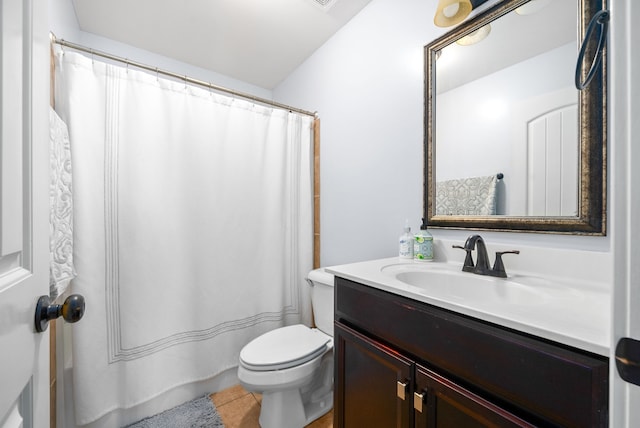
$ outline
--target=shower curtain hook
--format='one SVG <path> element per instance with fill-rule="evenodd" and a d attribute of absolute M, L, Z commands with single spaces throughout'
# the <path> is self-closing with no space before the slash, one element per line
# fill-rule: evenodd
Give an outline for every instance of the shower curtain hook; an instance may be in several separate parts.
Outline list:
<path fill-rule="evenodd" d="M 159 83 L 159 71 L 158 67 L 155 68 L 156 74 L 156 79 Z"/>
<path fill-rule="evenodd" d="M 129 62 L 128 58 L 125 58 L 126 67 L 126 71 L 127 75 L 129 71 L 129 66 L 130 62 Z"/>
<path fill-rule="evenodd" d="M 90 49 L 90 50 L 92 65 L 95 65 L 94 57 L 94 53 L 93 49 Z"/>
<path fill-rule="evenodd" d="M 185 74 L 184 76 L 185 90 L 187 89 L 187 75 Z"/>

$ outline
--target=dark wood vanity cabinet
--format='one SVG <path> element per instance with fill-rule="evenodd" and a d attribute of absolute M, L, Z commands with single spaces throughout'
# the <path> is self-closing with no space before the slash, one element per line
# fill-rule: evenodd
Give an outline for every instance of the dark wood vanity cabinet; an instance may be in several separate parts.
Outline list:
<path fill-rule="evenodd" d="M 334 331 L 334 344 L 339 343 L 335 350 L 339 352 L 338 362 L 341 381 L 336 386 L 337 392 L 342 398 L 340 412 L 341 422 L 334 425 L 338 427 L 388 427 L 411 428 L 410 413 L 412 409 L 410 402 L 412 392 L 409 380 L 412 378 L 414 362 L 346 327 L 336 325 Z M 402 395 L 398 397 L 400 390 Z"/>
<path fill-rule="evenodd" d="M 335 291 L 335 383 L 334 428 L 393 427 L 606 427 L 608 423 L 608 359 L 514 331 L 337 277 Z"/>

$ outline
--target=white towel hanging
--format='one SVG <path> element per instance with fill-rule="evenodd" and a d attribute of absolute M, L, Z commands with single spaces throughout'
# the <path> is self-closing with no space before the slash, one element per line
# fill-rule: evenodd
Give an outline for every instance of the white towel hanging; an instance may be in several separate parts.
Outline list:
<path fill-rule="evenodd" d="M 50 207 L 50 294 L 53 298 L 62 295 L 76 274 L 73 263 L 73 211 L 71 158 L 69 134 L 66 125 L 51 107 L 50 109 L 50 190 L 49 195 Z"/>

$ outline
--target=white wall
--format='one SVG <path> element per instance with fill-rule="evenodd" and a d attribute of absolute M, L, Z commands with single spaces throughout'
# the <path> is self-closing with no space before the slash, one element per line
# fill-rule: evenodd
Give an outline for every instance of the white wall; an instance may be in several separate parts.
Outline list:
<path fill-rule="evenodd" d="M 435 1 L 413 0 L 374 0 L 288 78 L 273 91 L 276 99 L 319 112 L 321 120 L 321 259 L 323 266 L 397 255 L 397 241 L 405 221 L 409 219 L 414 231 L 419 223 L 422 211 L 423 119 L 423 45 L 441 33 L 431 24 Z"/>
<path fill-rule="evenodd" d="M 413 231 L 418 226 L 422 212 L 423 158 L 423 47 L 446 31 L 433 26 L 433 16 L 437 2 L 433 0 L 374 0 L 274 90 L 274 96 L 281 102 L 318 112 L 321 119 L 321 195 L 322 265 L 331 265 L 396 255 L 398 238 L 406 217 L 410 219 Z M 482 232 L 487 242 L 512 246 L 534 246 L 609 252 L 609 238 L 536 234 Z M 434 237 L 463 241 L 471 231 L 434 230 Z"/>

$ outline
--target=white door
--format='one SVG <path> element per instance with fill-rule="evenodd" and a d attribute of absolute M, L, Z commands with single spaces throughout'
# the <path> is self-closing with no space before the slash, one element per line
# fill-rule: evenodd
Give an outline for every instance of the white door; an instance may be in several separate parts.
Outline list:
<path fill-rule="evenodd" d="M 48 151 L 49 57 L 46 0 L 0 0 L 0 428 L 29 427 L 39 428 L 49 426 L 49 333 L 36 333 L 34 327 L 35 306 L 39 296 L 48 294 Z"/>
<path fill-rule="evenodd" d="M 510 176 L 510 184 L 513 189 L 509 194 L 507 212 L 533 216 L 578 216 L 578 172 L 579 156 L 578 101 L 579 93 L 573 86 L 565 89 L 530 98 L 518 104 L 513 113 L 512 134 L 513 143 L 512 164 L 515 166 Z"/>
<path fill-rule="evenodd" d="M 640 379 L 640 279 L 640 167 L 640 58 L 638 51 L 640 44 L 640 27 L 636 24 L 640 18 L 640 3 L 636 0 L 610 0 L 611 22 L 610 41 L 612 70 L 610 96 L 613 102 L 610 122 L 610 133 L 613 143 L 613 162 L 610 172 L 611 185 L 609 190 L 614 212 L 614 227 L 612 231 L 612 249 L 614 265 L 614 305 L 612 309 L 613 325 L 611 361 L 611 427 L 640 427 L 640 386 L 623 380 L 617 367 L 617 361 L 626 362 L 630 373 Z M 625 352 L 615 351 L 623 338 L 630 338 L 631 347 Z"/>

